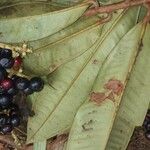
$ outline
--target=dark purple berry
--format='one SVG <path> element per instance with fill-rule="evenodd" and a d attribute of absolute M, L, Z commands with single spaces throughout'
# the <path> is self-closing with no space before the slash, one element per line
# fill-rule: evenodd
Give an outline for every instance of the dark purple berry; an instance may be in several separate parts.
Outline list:
<path fill-rule="evenodd" d="M 1 81 L 1 87 L 5 90 L 10 90 L 8 89 L 13 88 L 13 83 L 12 79 L 8 78 Z"/>
<path fill-rule="evenodd" d="M 0 48 L 0 57 L 2 58 L 6 57 L 4 58 L 12 58 L 12 51 L 9 49 L 4 48 Z"/>
<path fill-rule="evenodd" d="M 1 65 L 0 67 L 0 81 L 1 81 L 5 78 L 6 78 L 8 74 L 6 70 L 7 69 L 4 69 Z"/>
<path fill-rule="evenodd" d="M 11 103 L 13 98 L 11 96 L 4 94 L 2 95 L 0 95 L 0 106 L 3 107 L 8 107 Z"/>
<path fill-rule="evenodd" d="M 14 115 L 10 116 L 10 122 L 13 127 L 16 127 L 20 125 L 20 119 L 18 115 Z"/>
<path fill-rule="evenodd" d="M 21 90 L 23 90 L 27 88 L 28 86 L 29 88 L 30 83 L 28 79 L 26 78 L 21 77 L 17 79 L 15 85 L 16 85 L 16 89 Z"/>
<path fill-rule="evenodd" d="M 7 122 L 8 116 L 5 114 L 0 114 L 0 126 L 2 126 L 6 124 Z"/>
<path fill-rule="evenodd" d="M 10 133 L 13 129 L 11 125 L 5 125 L 1 128 L 1 132 L 4 134 Z"/>
<path fill-rule="evenodd" d="M 8 94 L 13 96 L 16 95 L 17 95 L 18 91 L 14 88 L 16 87 L 13 87 L 8 90 L 7 91 Z"/>
<path fill-rule="evenodd" d="M 23 90 L 24 94 L 28 95 L 33 94 L 33 90 L 29 87 L 27 87 L 27 88 Z"/>
<path fill-rule="evenodd" d="M 8 69 L 12 68 L 14 63 L 14 59 L 10 58 L 1 58 L 0 61 L 0 65 L 5 68 Z"/>
<path fill-rule="evenodd" d="M 30 81 L 30 86 L 32 90 L 38 92 L 42 90 L 44 86 L 44 83 L 42 79 L 38 77 L 33 77 Z"/>
<path fill-rule="evenodd" d="M 145 136 L 149 141 L 150 139 L 150 130 L 148 131 L 146 131 Z"/>

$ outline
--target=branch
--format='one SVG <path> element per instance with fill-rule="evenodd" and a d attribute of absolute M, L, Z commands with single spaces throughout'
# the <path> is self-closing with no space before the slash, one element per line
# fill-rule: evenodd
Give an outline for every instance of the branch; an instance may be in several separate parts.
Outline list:
<path fill-rule="evenodd" d="M 106 5 L 107 6 L 102 6 L 95 8 L 90 9 L 86 12 L 85 13 L 84 15 L 86 16 L 90 16 L 94 15 L 98 13 L 110 13 L 117 10 L 122 9 L 126 9 L 126 8 L 140 5 L 148 3 L 150 3 L 150 0 L 126 0 L 124 1 L 112 4 Z"/>
<path fill-rule="evenodd" d="M 3 142 L 1 143 L 7 144 L 13 147 L 14 148 L 16 148 L 16 144 L 15 146 L 13 139 L 11 137 L 4 135 L 0 135 L 0 142 Z"/>

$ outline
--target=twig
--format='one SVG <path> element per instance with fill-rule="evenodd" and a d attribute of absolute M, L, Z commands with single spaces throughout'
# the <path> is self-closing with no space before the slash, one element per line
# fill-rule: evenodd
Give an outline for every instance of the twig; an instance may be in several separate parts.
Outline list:
<path fill-rule="evenodd" d="M 5 144 L 7 144 L 13 147 L 14 148 L 16 148 L 16 146 L 13 140 L 9 137 L 4 135 L 0 135 L 0 141 Z"/>
<path fill-rule="evenodd" d="M 20 129 L 16 127 L 15 128 L 16 130 L 22 134 L 26 136 L 28 135 L 23 131 Z"/>
<path fill-rule="evenodd" d="M 97 7 L 99 8 L 95 8 L 89 9 L 87 12 L 86 11 L 84 15 L 86 16 L 90 16 L 94 15 L 98 13 L 110 13 L 117 10 L 122 9 L 126 9 L 126 8 L 140 5 L 148 3 L 150 3 L 150 0 L 134 0 L 132 1 L 124 1 L 112 4 L 110 4 L 105 6 Z"/>

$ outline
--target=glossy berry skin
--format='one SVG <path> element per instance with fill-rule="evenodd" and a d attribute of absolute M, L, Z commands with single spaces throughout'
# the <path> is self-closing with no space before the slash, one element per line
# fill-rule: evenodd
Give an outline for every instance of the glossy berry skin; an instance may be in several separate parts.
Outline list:
<path fill-rule="evenodd" d="M 7 94 L 11 95 L 9 96 L 13 96 L 17 95 L 18 91 L 13 87 L 14 88 L 9 88 L 11 89 L 7 90 Z"/>
<path fill-rule="evenodd" d="M 22 62 L 22 58 L 19 56 L 15 58 L 13 68 L 15 70 L 19 70 L 21 66 Z"/>
<path fill-rule="evenodd" d="M 4 48 L 0 48 L 0 57 L 3 58 L 12 58 L 12 51 L 9 49 Z"/>
<path fill-rule="evenodd" d="M 7 69 L 4 69 L 1 65 L 0 67 L 0 81 L 1 81 L 5 78 L 6 78 L 8 74 L 6 70 Z"/>
<path fill-rule="evenodd" d="M 5 114 L 0 114 L 0 126 L 2 126 L 6 124 L 8 119 L 8 116 Z"/>
<path fill-rule="evenodd" d="M 5 125 L 1 128 L 1 132 L 4 134 L 10 133 L 13 129 L 11 125 L 7 124 L 9 125 Z"/>
<path fill-rule="evenodd" d="M 30 83 L 28 79 L 20 77 L 20 78 L 17 79 L 15 85 L 16 85 L 16 89 L 21 90 L 23 90 L 27 88 L 28 86 L 29 88 Z"/>
<path fill-rule="evenodd" d="M 33 94 L 33 90 L 29 87 L 27 87 L 27 88 L 23 90 L 23 93 L 27 95 L 29 95 Z"/>
<path fill-rule="evenodd" d="M 17 115 L 14 115 L 10 116 L 10 122 L 13 127 L 16 127 L 20 125 L 20 117 Z"/>
<path fill-rule="evenodd" d="M 30 81 L 30 86 L 33 91 L 38 92 L 42 90 L 44 86 L 44 83 L 42 79 L 38 77 L 33 77 Z"/>
<path fill-rule="evenodd" d="M 11 103 L 13 98 L 11 96 L 4 94 L 2 95 L 0 95 L 0 106 L 3 107 L 8 107 Z"/>
<path fill-rule="evenodd" d="M 8 89 L 13 88 L 13 83 L 12 79 L 8 78 L 1 81 L 1 87 L 5 90 L 10 90 Z"/>
<path fill-rule="evenodd" d="M 16 87 L 13 87 L 7 90 L 7 94 L 11 95 L 12 96 L 16 95 L 18 92 L 15 88 Z"/>
<path fill-rule="evenodd" d="M 10 58 L 1 58 L 0 61 L 0 65 L 5 68 L 8 69 L 12 68 L 14 63 L 14 59 Z"/>

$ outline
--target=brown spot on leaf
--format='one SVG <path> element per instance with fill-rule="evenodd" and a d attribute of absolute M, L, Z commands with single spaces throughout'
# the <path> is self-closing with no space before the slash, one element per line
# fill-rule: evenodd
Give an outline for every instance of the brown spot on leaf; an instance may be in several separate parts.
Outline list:
<path fill-rule="evenodd" d="M 139 44 L 139 52 L 143 50 L 142 49 L 144 45 L 143 46 L 143 41 L 142 38 Z"/>
<path fill-rule="evenodd" d="M 109 99 L 113 101 L 115 100 L 115 98 L 113 92 L 112 92 L 106 97 Z"/>
<path fill-rule="evenodd" d="M 94 110 L 90 112 L 87 114 L 92 114 L 97 112 L 98 111 Z"/>
<path fill-rule="evenodd" d="M 57 65 L 54 64 L 50 66 L 52 67 L 50 68 L 55 69 Z"/>
<path fill-rule="evenodd" d="M 66 134 L 61 134 L 63 135 L 58 135 L 55 140 L 50 142 L 49 144 L 48 142 L 47 149 L 50 150 L 56 150 L 61 149 L 61 146 L 63 150 L 64 143 L 67 141 L 68 135 Z"/>
<path fill-rule="evenodd" d="M 96 64 L 94 65 L 98 64 L 98 60 L 95 59 L 93 62 L 93 64 Z"/>
<path fill-rule="evenodd" d="M 92 92 L 90 96 L 90 100 L 94 102 L 96 102 L 96 104 L 99 104 L 107 98 L 107 95 L 106 97 L 105 93 L 100 92 L 102 93 L 99 92 L 95 93 L 96 92 Z"/>
<path fill-rule="evenodd" d="M 111 79 L 107 82 L 109 83 L 106 83 L 104 87 L 107 89 L 112 90 L 113 93 L 117 95 L 120 95 L 122 92 L 124 87 L 120 80 L 115 79 Z"/>
<path fill-rule="evenodd" d="M 52 64 L 49 69 L 50 72 L 54 71 L 57 67 L 57 65 L 56 64 Z"/>
<path fill-rule="evenodd" d="M 93 123 L 93 120 L 89 120 L 88 122 L 83 124 L 82 127 L 84 131 L 88 131 L 94 129 L 88 126 Z"/>

